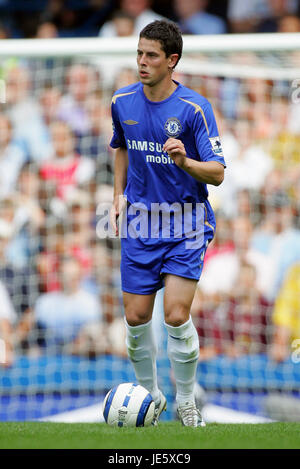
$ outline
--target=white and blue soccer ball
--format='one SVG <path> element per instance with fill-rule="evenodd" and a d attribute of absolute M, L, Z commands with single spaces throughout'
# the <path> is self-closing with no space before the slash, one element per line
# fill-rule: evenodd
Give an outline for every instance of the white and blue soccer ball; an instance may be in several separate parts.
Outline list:
<path fill-rule="evenodd" d="M 155 408 L 155 404 L 151 395 L 143 386 L 133 383 L 122 383 L 110 390 L 105 397 L 103 404 L 103 415 L 106 422 L 109 426 L 126 427 L 145 427 L 151 425 L 154 416 Z"/>

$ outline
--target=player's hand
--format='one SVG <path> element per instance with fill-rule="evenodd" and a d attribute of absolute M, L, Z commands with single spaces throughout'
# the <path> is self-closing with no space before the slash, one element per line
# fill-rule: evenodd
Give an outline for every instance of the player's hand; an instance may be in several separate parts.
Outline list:
<path fill-rule="evenodd" d="M 169 138 L 165 143 L 163 147 L 163 151 L 165 152 L 173 159 L 177 166 L 183 168 L 185 164 L 187 158 L 186 155 L 186 151 L 184 145 L 182 141 L 174 138 Z"/>
<path fill-rule="evenodd" d="M 115 199 L 110 211 L 110 222 L 113 233 L 117 236 L 119 236 L 119 219 L 122 213 L 125 208 L 127 203 L 127 199 L 124 195 L 120 195 Z"/>

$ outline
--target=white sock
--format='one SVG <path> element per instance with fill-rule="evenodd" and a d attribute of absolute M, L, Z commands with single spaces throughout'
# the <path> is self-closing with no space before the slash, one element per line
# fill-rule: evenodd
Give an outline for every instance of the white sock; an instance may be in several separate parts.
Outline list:
<path fill-rule="evenodd" d="M 125 319 L 126 329 L 126 342 L 128 355 L 133 365 L 138 382 L 149 391 L 156 403 L 160 401 L 160 392 L 157 383 L 157 374 L 156 361 L 157 347 L 154 338 L 152 328 L 152 320 L 144 324 L 136 326 L 130 326 Z"/>
<path fill-rule="evenodd" d="M 188 402 L 194 402 L 194 389 L 199 352 L 199 340 L 198 335 L 191 318 L 191 316 L 188 321 L 180 326 L 176 327 L 165 324 L 168 334 L 168 354 L 171 364 L 176 384 L 176 400 L 179 405 Z"/>

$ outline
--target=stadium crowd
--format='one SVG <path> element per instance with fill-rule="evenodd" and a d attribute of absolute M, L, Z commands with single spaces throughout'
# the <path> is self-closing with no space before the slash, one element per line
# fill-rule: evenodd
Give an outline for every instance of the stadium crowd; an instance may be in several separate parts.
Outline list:
<path fill-rule="evenodd" d="M 18 354 L 35 355 L 55 351 L 92 357 L 103 353 L 126 356 L 119 272 L 120 248 L 118 239 L 99 239 L 97 206 L 112 202 L 113 154 L 109 146 L 111 135 L 110 98 L 115 89 L 138 80 L 132 69 L 119 70 L 113 82 L 105 86 L 98 66 L 89 62 L 79 64 L 69 59 L 44 60 L 10 59 L 0 61 L 1 75 L 6 81 L 6 102 L 0 105 L 0 336 L 6 343 L 6 366 L 10 366 Z M 300 281 L 300 146 L 299 105 L 292 102 L 289 83 L 255 78 L 243 79 L 208 77 L 175 72 L 174 78 L 210 99 L 215 111 L 227 164 L 225 182 L 218 188 L 209 187 L 210 200 L 216 214 L 217 228 L 215 237 L 208 249 L 203 271 L 192 307 L 192 314 L 199 333 L 201 347 L 200 360 L 209 359 L 219 354 L 237 357 L 243 354 L 266 353 L 277 362 L 289 358 L 291 340 L 300 337 L 299 285 Z M 176 19 L 185 33 L 196 34 L 239 32 L 300 31 L 297 2 L 269 0 L 237 5 L 238 1 L 228 1 L 226 12 L 211 13 L 212 2 L 196 0 L 176 0 L 169 12 L 168 2 L 160 2 L 161 8 L 146 0 L 121 0 L 119 5 L 106 1 L 66 2 L 57 1 L 29 2 L 36 12 L 30 24 L 27 14 L 18 15 L 25 3 L 2 0 L 0 6 L 3 16 L 0 37 L 48 37 L 90 35 L 111 36 L 130 35 L 159 15 Z"/>
<path fill-rule="evenodd" d="M 144 25 L 162 16 L 178 22 L 184 34 L 208 34 L 266 32 L 300 32 L 300 22 L 299 18 L 300 8 L 298 0 L 253 0 L 249 2 L 242 2 L 238 0 L 225 0 L 218 2 L 211 0 L 156 0 L 34 0 L 28 1 L 20 0 L 0 0 L 0 38 L 28 38 L 105 36 L 124 36 L 138 33 Z"/>

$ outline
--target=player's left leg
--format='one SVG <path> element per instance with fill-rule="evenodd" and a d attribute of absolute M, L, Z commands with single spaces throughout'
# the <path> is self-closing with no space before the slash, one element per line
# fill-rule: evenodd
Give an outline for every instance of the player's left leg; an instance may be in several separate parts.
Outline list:
<path fill-rule="evenodd" d="M 179 409 L 185 416 L 185 422 L 183 422 L 182 414 L 180 415 L 182 422 L 186 425 L 197 426 L 201 424 L 202 418 L 195 405 L 194 391 L 197 365 L 199 354 L 199 342 L 198 335 L 190 315 L 190 310 L 196 287 L 198 281 L 169 274 L 165 276 L 165 292 L 164 301 L 165 323 L 168 333 L 168 354 L 174 375 L 176 386 L 176 399 Z"/>

